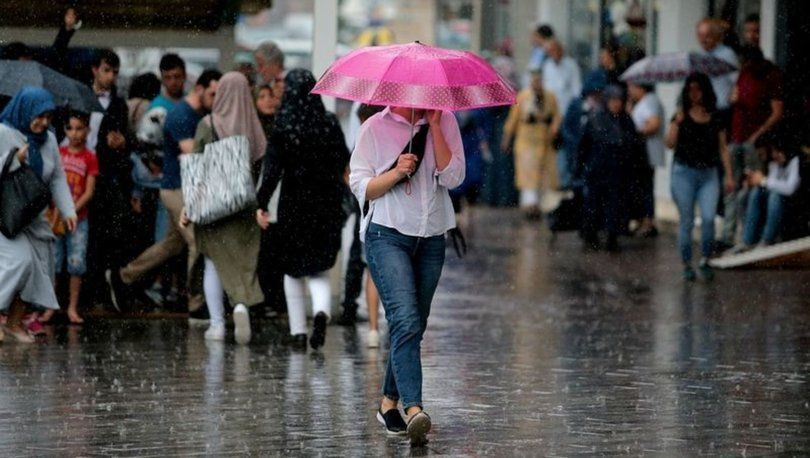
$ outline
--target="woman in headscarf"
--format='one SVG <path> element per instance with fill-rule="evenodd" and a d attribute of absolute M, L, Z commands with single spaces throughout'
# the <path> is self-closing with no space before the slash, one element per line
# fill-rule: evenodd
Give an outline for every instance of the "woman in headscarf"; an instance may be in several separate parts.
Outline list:
<path fill-rule="evenodd" d="M 544 89 L 542 81 L 542 72 L 532 71 L 531 86 L 519 93 L 516 104 L 512 106 L 504 127 L 501 150 L 507 152 L 514 138 L 515 183 L 520 193 L 520 206 L 527 218 L 531 219 L 540 218 L 540 189 L 557 189 L 558 183 L 555 152 L 553 142 L 557 134 L 561 123 L 561 117 L 555 97 L 551 92 Z"/>
<path fill-rule="evenodd" d="M 314 311 L 314 323 L 310 344 L 315 350 L 323 345 L 330 314 L 331 289 L 328 270 L 334 265 L 341 241 L 341 230 L 345 217 L 341 205 L 345 185 L 343 174 L 349 160 L 349 155 L 337 117 L 326 111 L 320 97 L 309 93 L 317 81 L 308 70 L 296 69 L 287 73 L 281 107 L 277 114 L 264 167 L 264 174 L 258 196 L 257 220 L 262 228 L 267 228 L 270 222 L 267 206 L 283 174 L 278 207 L 277 247 L 274 251 L 273 262 L 278 262 L 285 274 L 284 285 L 288 309 L 290 332 L 297 345 L 306 347 L 305 281 L 308 285 Z"/>
<path fill-rule="evenodd" d="M 50 189 L 54 201 L 69 230 L 75 230 L 77 218 L 71 193 L 66 180 L 54 134 L 48 131 L 51 114 L 55 108 L 52 96 L 44 89 L 25 87 L 17 93 L 0 115 L 0 164 L 5 164 L 10 154 L 17 154 L 12 160 L 10 171 L 16 170 L 25 161 Z M 56 310 L 60 308 L 53 287 L 54 270 L 54 245 L 55 237 L 43 211 L 40 215 L 12 240 L 0 234 L 0 311 L 10 308 L 4 332 L 18 341 L 29 343 L 34 341 L 21 322 L 27 304 Z M 4 331 L 0 330 L 0 341 Z"/>
<path fill-rule="evenodd" d="M 210 316 L 210 326 L 204 337 L 210 340 L 223 340 L 225 335 L 224 314 L 224 292 L 228 295 L 231 303 L 235 305 L 233 313 L 235 341 L 240 344 L 247 344 L 251 337 L 250 321 L 247 307 L 261 303 L 264 299 L 257 279 L 256 270 L 261 234 L 254 222 L 252 208 L 238 214 L 206 225 L 195 225 L 194 230 L 198 251 L 205 258 L 204 292 Z M 250 145 L 252 165 L 258 163 L 265 154 L 267 141 L 258 117 L 246 77 L 241 73 L 233 71 L 225 74 L 219 81 L 211 113 L 199 122 L 194 141 L 194 153 L 202 153 L 206 145 L 220 139 L 238 135 L 247 137 Z"/>

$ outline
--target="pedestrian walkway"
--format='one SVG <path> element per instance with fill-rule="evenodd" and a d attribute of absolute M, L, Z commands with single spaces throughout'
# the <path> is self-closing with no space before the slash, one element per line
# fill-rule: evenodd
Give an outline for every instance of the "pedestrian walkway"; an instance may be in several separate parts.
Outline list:
<path fill-rule="evenodd" d="M 471 251 L 462 261 L 450 251 L 423 349 L 426 407 L 435 421 L 426 454 L 567 456 L 580 454 L 655 453 L 674 456 L 784 453 L 797 456 L 810 452 L 810 308 L 810 271 L 719 271 L 714 283 L 682 284 L 675 239 L 667 234 L 654 241 L 625 241 L 622 254 L 584 254 L 573 232 L 554 239 L 536 223 L 526 224 L 514 210 L 477 210 L 466 233 Z M 295 353 L 273 337 L 286 332 L 286 323 L 265 323 L 249 347 L 203 340 L 201 329 L 188 328 L 184 320 L 129 320 L 97 319 L 83 328 L 56 328 L 45 343 L 27 346 L 0 343 L 0 442 L 16 456 L 71 455 L 161 456 L 298 455 L 357 456 L 401 455 L 410 452 L 406 439 L 388 438 L 373 417 L 386 350 L 365 349 L 365 325 L 355 330 L 331 327 L 323 353 Z"/>

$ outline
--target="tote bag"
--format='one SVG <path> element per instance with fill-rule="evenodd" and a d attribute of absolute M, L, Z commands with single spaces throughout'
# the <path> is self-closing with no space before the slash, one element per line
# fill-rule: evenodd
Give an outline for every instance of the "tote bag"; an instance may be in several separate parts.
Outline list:
<path fill-rule="evenodd" d="M 0 233 L 10 239 L 14 238 L 34 220 L 51 201 L 52 197 L 49 188 L 37 174 L 25 163 L 21 163 L 19 167 L 13 171 L 10 170 L 11 165 L 18 152 L 16 148 L 9 153 L 0 173 Z"/>
<path fill-rule="evenodd" d="M 181 169 L 182 190 L 187 217 L 195 224 L 208 224 L 233 215 L 247 208 L 256 206 L 256 192 L 251 173 L 249 139 L 244 136 L 235 136 L 219 139 L 214 128 L 215 141 L 206 145 L 202 154 L 187 154 L 180 157 Z"/>

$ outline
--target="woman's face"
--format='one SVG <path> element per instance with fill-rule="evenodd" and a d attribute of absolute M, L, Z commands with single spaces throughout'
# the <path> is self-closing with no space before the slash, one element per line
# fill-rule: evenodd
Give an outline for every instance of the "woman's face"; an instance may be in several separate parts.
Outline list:
<path fill-rule="evenodd" d="M 45 132 L 50 124 L 51 114 L 47 113 L 33 119 L 31 122 L 29 127 L 31 132 L 35 134 L 39 134 Z"/>
<path fill-rule="evenodd" d="M 542 79 L 542 75 L 538 73 L 533 73 L 531 77 L 531 84 L 532 90 L 536 93 L 540 93 L 543 89 Z"/>
<path fill-rule="evenodd" d="M 264 88 L 260 90 L 256 103 L 257 109 L 260 114 L 267 116 L 271 116 L 275 114 L 277 108 L 277 104 L 271 88 Z"/>
<path fill-rule="evenodd" d="M 616 115 L 622 112 L 624 108 L 624 103 L 622 99 L 614 97 L 610 97 L 607 102 L 607 107 L 610 113 Z"/>
<path fill-rule="evenodd" d="M 694 105 L 702 105 L 703 101 L 703 94 L 699 83 L 695 82 L 690 82 L 688 89 L 688 95 L 690 102 Z"/>

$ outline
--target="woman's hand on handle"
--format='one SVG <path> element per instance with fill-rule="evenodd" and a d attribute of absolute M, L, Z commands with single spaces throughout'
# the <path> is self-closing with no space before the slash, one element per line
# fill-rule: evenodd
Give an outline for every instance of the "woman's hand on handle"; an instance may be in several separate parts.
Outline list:
<path fill-rule="evenodd" d="M 395 169 L 400 179 L 406 178 L 410 178 L 415 171 L 417 166 L 418 158 L 415 154 L 403 154 L 398 157 L 397 164 Z"/>
<path fill-rule="evenodd" d="M 181 211 L 180 217 L 179 219 L 179 223 L 182 228 L 186 228 L 190 223 L 190 221 L 187 215 L 186 209 L 184 207 Z"/>
<path fill-rule="evenodd" d="M 29 148 L 27 144 L 25 144 L 25 145 L 17 150 L 17 158 L 20 163 L 24 163 L 27 159 L 28 153 L 28 148 Z"/>
<path fill-rule="evenodd" d="M 257 223 L 262 230 L 267 230 L 269 226 L 270 221 L 269 220 L 269 213 L 266 211 L 257 208 L 256 215 L 256 219 Z"/>

